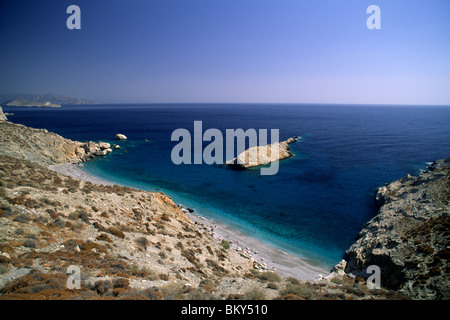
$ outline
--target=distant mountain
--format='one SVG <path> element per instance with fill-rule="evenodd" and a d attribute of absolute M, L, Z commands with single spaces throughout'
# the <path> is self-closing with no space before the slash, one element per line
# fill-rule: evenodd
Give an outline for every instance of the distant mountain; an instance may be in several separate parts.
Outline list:
<path fill-rule="evenodd" d="M 96 102 L 88 100 L 79 98 L 75 98 L 63 96 L 52 94 L 45 94 L 41 95 L 33 94 L 0 94 L 0 106 L 25 106 L 30 107 L 34 106 L 41 107 L 61 107 L 61 105 L 93 104 Z"/>
<path fill-rule="evenodd" d="M 51 103 L 50 101 L 46 101 L 45 103 L 40 102 L 36 102 L 22 99 L 17 99 L 6 103 L 5 107 L 11 106 L 30 107 L 49 107 L 56 108 L 61 107 L 61 104 L 59 104 Z"/>

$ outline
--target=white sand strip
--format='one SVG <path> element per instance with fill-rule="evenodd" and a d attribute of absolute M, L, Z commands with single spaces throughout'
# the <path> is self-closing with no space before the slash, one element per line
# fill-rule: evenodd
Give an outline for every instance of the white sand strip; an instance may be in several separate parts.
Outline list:
<path fill-rule="evenodd" d="M 80 165 L 67 163 L 68 164 L 64 164 L 50 165 L 49 168 L 50 170 L 55 171 L 62 174 L 67 175 L 79 180 L 88 181 L 95 184 L 104 185 L 114 185 L 114 183 L 101 179 L 85 172 Z"/>

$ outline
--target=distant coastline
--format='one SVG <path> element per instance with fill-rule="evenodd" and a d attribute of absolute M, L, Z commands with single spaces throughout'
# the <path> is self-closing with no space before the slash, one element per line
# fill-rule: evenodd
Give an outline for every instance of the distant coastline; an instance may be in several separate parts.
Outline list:
<path fill-rule="evenodd" d="M 95 104 L 95 102 L 89 100 L 78 98 L 69 97 L 53 94 L 33 94 L 15 93 L 10 94 L 0 94 L 0 106 L 7 107 L 35 107 L 54 108 L 58 108 L 66 104 L 76 105 L 81 104 Z"/>

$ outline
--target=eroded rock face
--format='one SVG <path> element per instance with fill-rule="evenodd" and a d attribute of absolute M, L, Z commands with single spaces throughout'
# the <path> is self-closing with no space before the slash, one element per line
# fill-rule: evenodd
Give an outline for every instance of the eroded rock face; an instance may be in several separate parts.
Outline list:
<path fill-rule="evenodd" d="M 356 240 L 345 253 L 346 266 L 345 273 L 367 278 L 370 274 L 365 273 L 369 265 L 378 265 L 381 270 L 381 286 L 396 290 L 400 290 L 417 299 L 448 299 L 450 295 L 449 259 L 450 255 L 450 171 L 450 158 L 437 161 L 430 166 L 431 171 L 423 173 L 417 177 L 409 175 L 386 186 L 379 188 L 375 195 L 376 203 L 380 208 L 378 214 L 364 226 L 358 235 Z"/>

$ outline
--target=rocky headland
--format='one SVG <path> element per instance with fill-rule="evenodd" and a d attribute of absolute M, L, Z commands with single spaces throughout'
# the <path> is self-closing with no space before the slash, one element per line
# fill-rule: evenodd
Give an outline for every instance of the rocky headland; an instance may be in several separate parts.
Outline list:
<path fill-rule="evenodd" d="M 265 264 L 252 258 L 251 251 L 239 249 L 226 240 L 217 238 L 211 228 L 189 218 L 188 213 L 161 192 L 149 192 L 118 185 L 99 185 L 49 170 L 49 165 L 87 160 L 92 154 L 109 149 L 104 144 L 72 141 L 42 129 L 35 129 L 2 121 L 0 128 L 0 299 L 268 299 L 386 299 L 431 298 L 431 295 L 418 296 L 398 285 L 393 288 L 383 279 L 381 289 L 372 289 L 366 285 L 364 278 L 352 275 L 352 270 L 363 269 L 374 249 L 363 233 L 347 253 L 348 264 L 327 277 L 320 276 L 314 281 L 285 277 L 265 268 Z M 447 244 L 438 234 L 429 247 L 421 247 L 416 256 L 424 259 L 408 265 L 408 272 L 421 273 L 423 263 L 428 273 L 441 277 L 447 272 L 443 261 L 447 259 L 442 248 Z M 426 207 L 432 211 L 448 213 L 448 200 L 440 192 L 431 190 Z M 422 184 L 417 181 L 417 189 L 429 184 L 443 185 L 444 176 L 448 177 L 448 169 L 437 169 L 432 171 Z M 416 224 L 408 239 L 398 238 L 412 245 L 428 237 L 422 234 L 425 229 Z M 442 230 L 442 216 L 435 215 L 429 219 L 417 220 L 433 229 Z M 381 234 L 397 239 L 383 223 L 369 229 L 382 239 Z M 79 289 L 68 286 L 73 269 L 79 270 Z M 384 206 L 395 201 L 388 201 L 395 189 L 388 186 L 384 194 Z M 436 253 L 432 255 L 436 265 L 429 265 L 431 250 Z M 387 241 L 387 251 L 396 248 Z M 403 193 L 396 192 L 395 196 L 400 197 Z M 361 252 L 358 256 L 351 252 Z"/>
<path fill-rule="evenodd" d="M 345 253 L 345 258 L 335 269 L 343 274 L 366 278 L 372 273 L 367 273 L 367 269 L 371 264 L 380 267 L 381 282 L 382 286 L 405 294 L 415 299 L 450 299 L 450 293 L 450 158 L 433 162 L 429 167 L 429 171 L 416 176 L 409 175 L 378 189 L 374 198 L 379 208 L 378 214 L 364 226 L 358 235 L 356 240 Z"/>
<path fill-rule="evenodd" d="M 60 108 L 61 106 L 60 104 L 56 104 L 49 101 L 41 102 L 32 101 L 21 99 L 17 99 L 6 103 L 5 106 L 12 107 L 12 106 L 27 107 L 37 107 L 56 108 Z"/>
<path fill-rule="evenodd" d="M 281 142 L 277 142 L 272 144 L 268 144 L 263 146 L 257 146 L 251 147 L 247 149 L 241 153 L 235 158 L 225 163 L 234 169 L 245 169 L 249 168 L 256 167 L 268 164 L 272 162 L 278 161 L 292 157 L 293 155 L 290 150 L 290 144 L 296 142 L 300 137 L 296 136 Z"/>
<path fill-rule="evenodd" d="M 69 105 L 90 104 L 94 104 L 94 102 L 89 100 L 69 97 L 52 94 L 32 94 L 14 93 L 9 94 L 0 94 L 0 106 L 9 106 L 32 107 L 46 107 L 57 108 L 67 104 Z"/>
<path fill-rule="evenodd" d="M 62 137 L 45 129 L 38 129 L 32 128 L 6 121 L 0 121 L 0 155 L 4 155 L 8 156 L 12 155 L 16 158 L 31 161 L 43 165 L 47 165 L 59 163 L 75 163 L 82 162 L 97 156 L 104 156 L 113 151 L 114 147 L 105 142 L 98 142 L 88 141 L 84 142 L 74 141 Z"/>

